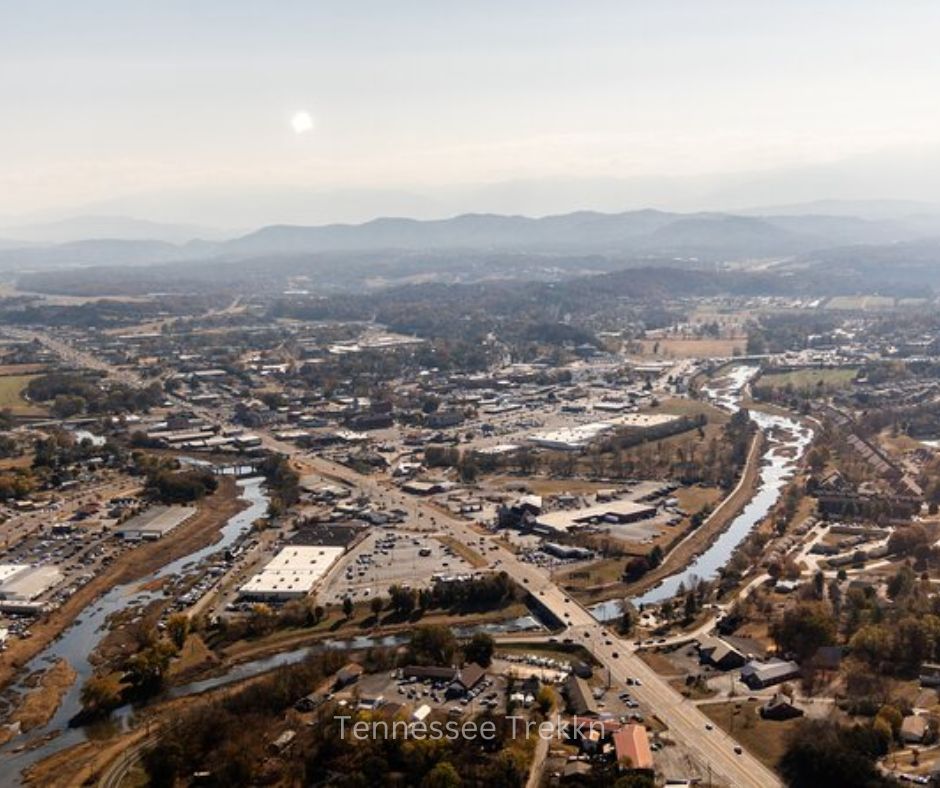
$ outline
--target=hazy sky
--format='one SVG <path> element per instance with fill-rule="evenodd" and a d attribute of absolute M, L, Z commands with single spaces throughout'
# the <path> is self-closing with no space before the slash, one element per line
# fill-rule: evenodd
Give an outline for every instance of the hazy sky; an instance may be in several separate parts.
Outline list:
<path fill-rule="evenodd" d="M 848 0 L 592 2 L 407 0 L 324 2 L 205 0 L 178 2 L 0 0 L 0 217 L 32 217 L 103 206 L 149 210 L 156 218 L 241 223 L 252 217 L 224 210 L 225 195 L 279 201 L 285 194 L 316 193 L 440 195 L 464 186 L 545 179 L 626 179 L 790 170 L 935 145 L 940 138 L 940 2 Z M 314 128 L 296 134 L 291 122 L 298 112 L 310 113 Z M 259 206 L 258 219 L 270 221 L 272 211 Z"/>

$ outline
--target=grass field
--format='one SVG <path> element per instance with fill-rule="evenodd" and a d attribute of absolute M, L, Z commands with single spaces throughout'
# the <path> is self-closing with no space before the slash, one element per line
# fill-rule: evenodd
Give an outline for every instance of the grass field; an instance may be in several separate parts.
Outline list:
<path fill-rule="evenodd" d="M 644 356 L 653 356 L 659 358 L 672 358 L 729 357 L 733 356 L 736 350 L 743 352 L 746 345 L 746 337 L 728 339 L 702 338 L 669 338 L 646 340 L 641 341 Z"/>
<path fill-rule="evenodd" d="M 722 424 L 728 421 L 730 417 L 726 412 L 703 401 L 677 397 L 661 401 L 657 408 L 648 410 L 648 412 L 690 416 L 705 415 L 710 423 L 717 423 Z"/>
<path fill-rule="evenodd" d="M 24 399 L 23 392 L 30 381 L 36 377 L 35 375 L 10 375 L 0 377 L 0 410 L 8 409 L 15 415 L 26 416 L 43 415 L 48 411 Z"/>
<path fill-rule="evenodd" d="M 857 373 L 857 368 L 813 368 L 811 369 L 803 369 L 780 373 L 770 373 L 762 375 L 758 381 L 758 385 L 768 385 L 777 388 L 790 385 L 795 389 L 813 388 L 821 383 L 831 388 L 840 388 L 848 386 L 854 379 Z"/>
<path fill-rule="evenodd" d="M 731 734 L 746 749 L 768 767 L 775 768 L 785 751 L 788 734 L 798 725 L 799 720 L 771 721 L 762 719 L 757 712 L 758 702 L 731 702 L 733 703 L 704 704 L 699 707 L 715 724 Z"/>

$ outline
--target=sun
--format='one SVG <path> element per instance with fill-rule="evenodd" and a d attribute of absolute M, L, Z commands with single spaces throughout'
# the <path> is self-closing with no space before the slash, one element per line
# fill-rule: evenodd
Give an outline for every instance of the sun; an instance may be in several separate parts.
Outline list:
<path fill-rule="evenodd" d="M 292 116 L 291 125 L 296 135 L 301 135 L 310 131 L 313 129 L 314 124 L 312 116 L 307 111 L 298 111 Z"/>

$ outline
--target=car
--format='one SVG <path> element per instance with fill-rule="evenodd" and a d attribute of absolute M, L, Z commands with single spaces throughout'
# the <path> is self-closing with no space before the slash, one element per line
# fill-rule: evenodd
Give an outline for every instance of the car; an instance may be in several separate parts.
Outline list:
<path fill-rule="evenodd" d="M 619 658 L 619 653 L 615 651 L 616 652 L 612 652 L 612 658 L 617 659 Z"/>
<path fill-rule="evenodd" d="M 605 645 L 609 646 L 612 645 L 612 641 L 608 639 L 609 640 L 605 640 Z"/>
<path fill-rule="evenodd" d="M 706 723 L 705 728 L 708 731 L 712 731 L 713 729 L 713 725 L 709 723 Z"/>
<path fill-rule="evenodd" d="M 734 750 L 735 754 L 740 755 L 744 752 L 740 746 L 736 746 L 732 749 Z"/>

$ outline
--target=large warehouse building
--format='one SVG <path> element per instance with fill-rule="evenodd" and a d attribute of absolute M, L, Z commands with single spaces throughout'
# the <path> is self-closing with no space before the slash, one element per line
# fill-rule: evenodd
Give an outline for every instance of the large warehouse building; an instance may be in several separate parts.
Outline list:
<path fill-rule="evenodd" d="M 63 575 L 56 566 L 32 566 L 25 564 L 0 564 L 0 609 L 11 611 L 26 611 L 35 606 L 35 600 L 62 581 Z"/>
<path fill-rule="evenodd" d="M 539 514 L 536 518 L 538 525 L 560 532 L 565 532 L 592 524 L 618 524 L 631 523 L 650 518 L 656 515 L 658 509 L 652 505 L 626 500 L 615 500 L 582 509 L 562 510 Z"/>
<path fill-rule="evenodd" d="M 116 532 L 120 537 L 128 541 L 157 540 L 177 527 L 196 513 L 197 508 L 188 506 L 155 506 L 117 526 Z"/>
<path fill-rule="evenodd" d="M 337 546 L 306 546 L 298 545 L 284 548 L 258 573 L 251 578 L 239 591 L 240 597 L 262 601 L 281 601 L 304 596 L 309 593 L 318 581 L 323 577 L 338 558 L 345 553 L 345 548 Z"/>

